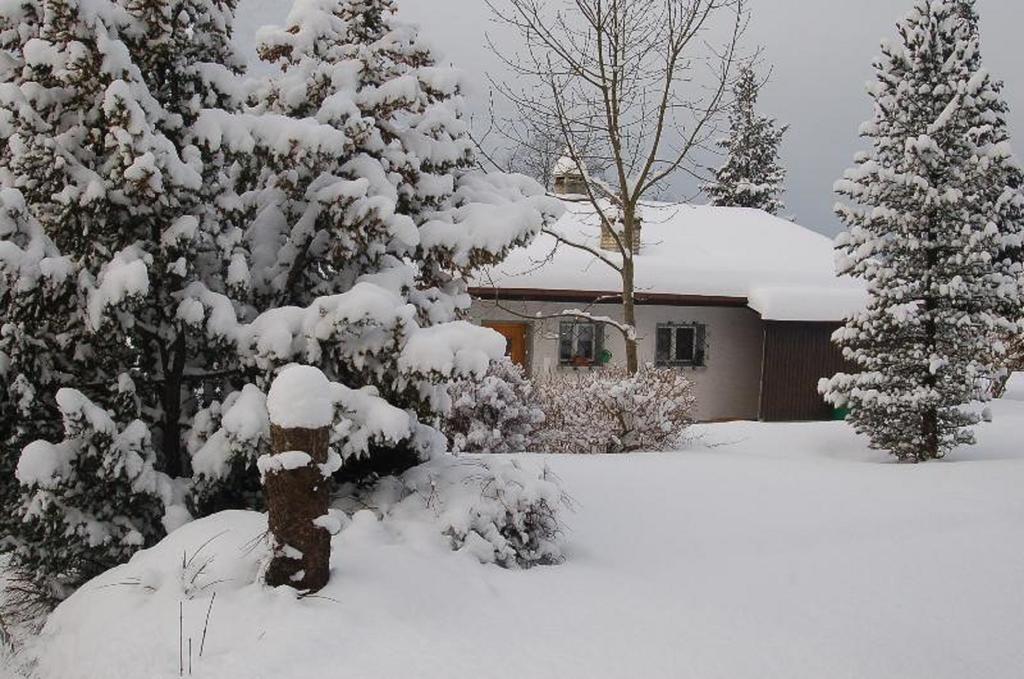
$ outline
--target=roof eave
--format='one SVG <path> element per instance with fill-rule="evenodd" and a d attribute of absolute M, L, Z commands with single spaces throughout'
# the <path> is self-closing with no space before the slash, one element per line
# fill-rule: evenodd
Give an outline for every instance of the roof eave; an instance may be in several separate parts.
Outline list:
<path fill-rule="evenodd" d="M 474 298 L 486 301 L 526 301 L 593 304 L 598 303 L 616 303 L 622 300 L 622 292 L 562 289 L 506 288 L 480 287 L 471 287 L 469 291 Z M 717 295 L 699 295 L 664 293 L 637 292 L 634 296 L 636 304 L 642 306 L 658 305 L 662 306 L 723 307 L 748 307 L 748 299 L 744 297 Z"/>

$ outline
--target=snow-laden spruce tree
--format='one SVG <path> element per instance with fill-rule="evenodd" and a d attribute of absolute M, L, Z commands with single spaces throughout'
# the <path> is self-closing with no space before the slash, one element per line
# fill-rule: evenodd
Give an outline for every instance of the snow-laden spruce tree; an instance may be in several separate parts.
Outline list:
<path fill-rule="evenodd" d="M 467 126 L 461 115 L 461 78 L 452 68 L 438 65 L 413 28 L 399 21 L 392 0 L 298 0 L 283 27 L 263 29 L 259 36 L 260 55 L 282 69 L 253 94 L 245 116 L 212 112 L 200 120 L 206 152 L 234 162 L 233 196 L 223 223 L 235 223 L 229 238 L 236 243 L 228 282 L 249 293 L 249 309 L 239 309 L 238 328 L 223 322 L 232 308 L 216 297 L 197 293 L 195 320 L 212 337 L 235 336 L 256 389 L 264 392 L 276 371 L 293 361 L 317 366 L 334 382 L 366 393 L 367 398 L 407 413 L 407 426 L 383 432 L 353 410 L 339 407 L 333 444 L 345 460 L 342 476 L 357 479 L 400 472 L 444 448 L 444 438 L 434 425 L 449 403 L 447 388 L 450 378 L 482 376 L 490 360 L 503 355 L 503 340 L 492 332 L 457 319 L 469 305 L 465 276 L 478 266 L 494 263 L 516 244 L 523 243 L 562 208 L 526 177 L 478 171 Z M 267 442 L 256 399 L 228 395 L 199 416 L 205 431 L 191 440 L 198 504 L 213 508 L 235 499 Z"/>
<path fill-rule="evenodd" d="M 198 391 L 208 374 L 232 368 L 230 354 L 218 354 L 205 338 L 193 335 L 179 313 L 183 290 L 198 285 L 222 291 L 223 243 L 208 207 L 218 172 L 207 165 L 192 138 L 200 110 L 230 101 L 234 62 L 228 58 L 230 2 L 213 0 L 27 0 L 0 6 L 0 177 L 3 218 L 0 228 L 0 415 L 0 468 L 18 468 L 18 493 L 6 478 L 1 515 L 9 519 L 0 548 L 13 551 L 15 569 L 28 574 L 42 596 L 54 598 L 162 536 L 161 518 L 172 499 L 168 480 L 156 470 L 178 477 L 188 470 L 185 443 Z"/>
<path fill-rule="evenodd" d="M 779 126 L 776 120 L 759 114 L 756 108 L 759 92 L 759 84 L 753 68 L 748 65 L 741 69 L 733 88 L 734 101 L 729 119 L 730 127 L 729 136 L 719 141 L 718 145 L 725 156 L 725 162 L 715 173 L 714 181 L 703 187 L 712 205 L 727 207 L 743 207 L 760 209 L 774 215 L 786 209 L 781 198 L 786 172 L 779 159 L 781 141 L 788 128 Z"/>
<path fill-rule="evenodd" d="M 1021 169 L 1011 153 L 1006 124 L 1007 106 L 1000 97 L 1002 85 L 984 70 L 979 49 L 978 18 L 971 0 L 920 0 L 899 26 L 899 42 L 884 43 L 870 94 L 875 103 L 875 117 L 861 129 L 873 145 L 837 185 L 837 191 L 852 201 L 836 208 L 850 229 L 839 238 L 839 270 L 866 280 L 872 298 L 867 309 L 853 316 L 834 337 L 859 373 L 837 375 L 820 386 L 832 404 L 849 408 L 852 426 L 869 437 L 873 446 L 890 451 L 901 460 L 920 461 L 941 457 L 953 447 L 974 442 L 971 427 L 982 417 L 975 404 L 990 399 L 990 385 L 1007 347 L 997 337 L 1014 330 L 1021 308 L 1021 268 L 1018 256 L 1022 235 Z"/>

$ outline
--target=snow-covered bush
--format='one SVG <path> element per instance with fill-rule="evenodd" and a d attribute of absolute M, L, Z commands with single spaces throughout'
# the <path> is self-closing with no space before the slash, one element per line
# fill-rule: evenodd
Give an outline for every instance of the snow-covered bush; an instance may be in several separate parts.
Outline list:
<path fill-rule="evenodd" d="M 257 459 L 268 448 L 270 431 L 265 394 L 251 383 L 241 390 L 229 394 L 223 403 L 216 401 L 196 414 L 188 444 L 191 455 L 193 474 L 189 502 L 195 515 L 205 515 L 227 508 L 247 507 L 259 509 L 263 507 L 262 490 L 256 468 Z"/>
<path fill-rule="evenodd" d="M 465 380 L 454 384 L 451 391 L 452 409 L 445 419 L 444 430 L 452 452 L 495 453 L 524 452 L 532 449 L 535 429 L 544 421 L 544 415 L 539 406 L 534 387 L 522 368 L 507 358 L 493 362 L 483 380 Z"/>
<path fill-rule="evenodd" d="M 154 470 L 155 457 L 147 427 L 138 419 L 120 430 L 107 413 L 74 389 L 61 389 L 55 397 L 63 415 L 65 439 L 57 444 L 41 441 L 27 445 L 21 456 L 15 473 L 28 496 L 20 512 L 24 526 L 13 545 L 18 571 L 29 575 L 40 596 L 59 601 L 87 580 L 128 558 L 136 550 L 154 543 L 164 532 L 162 520 L 172 497 L 169 479 Z M 34 573 L 27 568 L 27 564 L 40 564 Z"/>
<path fill-rule="evenodd" d="M 411 525 L 425 524 L 427 528 L 447 537 L 453 549 L 466 551 L 484 563 L 494 563 L 506 568 L 556 564 L 564 560 L 561 545 L 564 528 L 561 513 L 571 506 L 570 499 L 547 468 L 539 469 L 527 462 L 490 458 L 469 458 L 444 455 L 409 470 L 403 476 L 385 479 L 370 491 L 351 496 L 342 504 L 348 514 L 369 506 L 400 531 Z"/>
<path fill-rule="evenodd" d="M 583 454 L 594 453 L 618 453 L 634 451 L 659 451 L 672 449 L 692 422 L 691 416 L 695 401 L 691 383 L 680 370 L 645 365 L 634 376 L 619 368 L 559 372 L 551 374 L 538 382 L 537 389 L 541 407 L 546 418 L 538 437 L 538 451 Z"/>

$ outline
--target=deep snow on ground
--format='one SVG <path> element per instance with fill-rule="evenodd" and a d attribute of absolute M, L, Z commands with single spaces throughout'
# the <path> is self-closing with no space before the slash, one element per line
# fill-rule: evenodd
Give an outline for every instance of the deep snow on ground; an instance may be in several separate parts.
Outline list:
<path fill-rule="evenodd" d="M 355 677 L 360 678 L 618 678 L 783 679 L 1020 677 L 1024 663 L 1024 492 L 1024 452 L 1020 448 L 1024 402 L 1009 400 L 994 403 L 995 423 L 979 428 L 980 445 L 959 451 L 946 461 L 916 466 L 892 464 L 882 453 L 872 452 L 842 423 L 784 424 L 741 423 L 695 427 L 687 450 L 670 454 L 577 457 L 521 456 L 527 464 L 547 462 L 577 502 L 576 513 L 569 515 L 565 565 L 510 572 L 446 550 L 440 541 L 416 532 L 400 537 L 364 511 L 335 539 L 333 582 L 319 597 L 297 601 L 287 590 L 271 591 L 253 584 L 257 554 L 249 551 L 266 523 L 258 514 L 228 513 L 186 526 L 158 547 L 88 586 L 57 611 L 38 647 L 45 679 L 174 677 L 178 675 L 178 601 L 184 601 L 185 633 L 198 646 L 211 593 L 216 590 L 204 656 L 193 660 L 193 676 L 224 679 Z M 191 584 L 182 585 L 181 551 L 217 557 Z M 187 584 L 204 555 L 185 569 Z"/>

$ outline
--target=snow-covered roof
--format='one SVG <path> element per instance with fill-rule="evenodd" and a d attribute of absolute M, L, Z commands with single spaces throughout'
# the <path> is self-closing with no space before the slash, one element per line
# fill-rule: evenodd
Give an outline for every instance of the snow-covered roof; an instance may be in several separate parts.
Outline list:
<path fill-rule="evenodd" d="M 833 244 L 829 238 L 759 210 L 651 202 L 643 205 L 642 250 L 635 258 L 637 293 L 685 297 L 722 297 L 744 301 L 767 320 L 836 321 L 864 306 L 867 297 L 861 282 L 835 276 Z M 557 243 L 554 237 L 543 233 L 529 246 L 515 250 L 502 264 L 484 272 L 472 283 L 479 288 L 524 291 L 580 291 L 614 294 L 622 292 L 618 273 L 589 252 Z M 600 238 L 599 220 L 593 208 L 583 202 L 566 202 L 566 213 L 553 228 L 566 239 L 598 248 Z M 621 260 L 619 255 L 602 251 L 610 259 Z"/>

